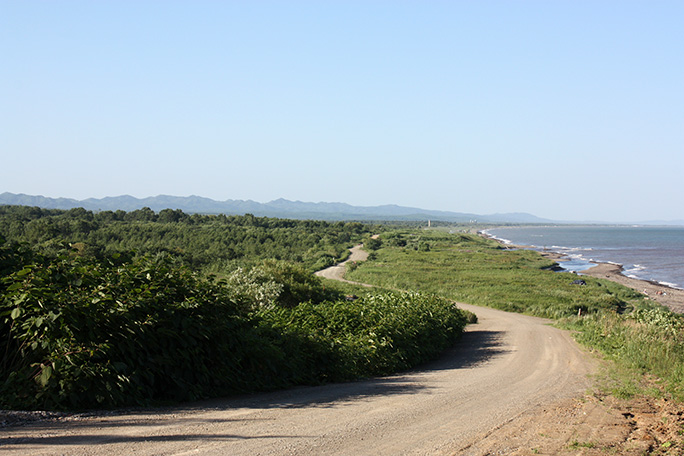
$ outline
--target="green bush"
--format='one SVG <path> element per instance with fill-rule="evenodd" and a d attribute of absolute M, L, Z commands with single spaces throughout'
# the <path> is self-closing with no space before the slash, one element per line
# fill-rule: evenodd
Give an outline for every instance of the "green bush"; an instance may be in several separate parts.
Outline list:
<path fill-rule="evenodd" d="M 277 299 L 277 305 L 285 307 L 294 307 L 303 302 L 311 301 L 318 302 L 322 301 L 330 297 L 327 293 L 320 279 L 302 266 L 288 262 L 268 259 L 257 266 L 265 275 L 271 277 L 278 284 L 282 286 L 282 290 Z"/>
<path fill-rule="evenodd" d="M 363 241 L 364 248 L 367 250 L 375 250 L 379 249 L 382 245 L 382 240 L 378 238 L 370 237 L 366 237 Z"/>
<path fill-rule="evenodd" d="M 319 304 L 308 302 L 291 309 L 280 309 L 270 310 L 262 315 L 269 324 L 288 334 L 294 334 L 321 342 L 330 349 L 329 357 L 334 360 L 321 366 L 332 370 L 319 372 L 323 378 L 333 380 L 346 380 L 362 376 L 387 374 L 412 367 L 434 358 L 451 345 L 461 334 L 468 321 L 468 315 L 459 309 L 451 302 L 435 296 L 418 293 L 375 293 L 353 301 L 326 302 Z"/>
<path fill-rule="evenodd" d="M 211 280 L 203 280 L 188 270 L 171 265 L 168 261 L 143 259 L 123 263 L 94 261 L 65 254 L 55 260 L 40 262 L 27 266 L 3 279 L 7 287 L 0 310 L 3 361 L 0 394 L 2 406 L 36 408 L 111 406 L 127 403 L 140 404 L 153 400 L 190 399 L 206 395 L 207 391 L 223 391 L 235 389 L 247 381 L 239 370 L 232 371 L 227 362 L 218 362 L 226 357 L 236 364 L 252 350 L 244 342 L 254 331 L 253 326 L 235 303 L 228 299 L 225 287 Z"/>
<path fill-rule="evenodd" d="M 353 379 L 408 368 L 435 356 L 459 336 L 468 317 L 446 300 L 419 294 L 380 294 L 353 301 L 321 301 L 335 295 L 325 290 L 320 280 L 296 265 L 270 260 L 257 267 L 258 274 L 241 283 L 202 277 L 164 255 L 153 258 L 121 256 L 100 260 L 66 248 L 55 258 L 23 254 L 18 247 L 0 246 L 6 274 L 1 281 L 4 291 L 0 303 L 0 408 L 49 409 L 75 409 L 124 406 L 187 400 L 246 391 L 268 390 L 287 386 Z M 264 287 L 274 285 L 273 304 L 259 305 L 251 286 Z"/>

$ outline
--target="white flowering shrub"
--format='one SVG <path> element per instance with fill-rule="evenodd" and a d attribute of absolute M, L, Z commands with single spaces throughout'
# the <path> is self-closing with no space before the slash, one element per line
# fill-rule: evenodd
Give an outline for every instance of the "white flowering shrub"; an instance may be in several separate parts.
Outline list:
<path fill-rule="evenodd" d="M 231 299 L 235 302 L 244 305 L 247 311 L 252 311 L 262 308 L 274 306 L 283 290 L 284 286 L 273 279 L 273 277 L 260 267 L 254 267 L 247 271 L 241 267 L 234 270 L 226 280 Z"/>

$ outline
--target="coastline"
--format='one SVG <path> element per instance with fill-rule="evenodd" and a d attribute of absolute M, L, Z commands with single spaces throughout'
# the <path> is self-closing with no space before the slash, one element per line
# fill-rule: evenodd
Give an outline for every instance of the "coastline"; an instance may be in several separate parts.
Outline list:
<path fill-rule="evenodd" d="M 629 277 L 623 274 L 623 267 L 619 264 L 603 262 L 592 262 L 594 266 L 576 273 L 580 275 L 585 275 L 597 278 L 610 280 L 633 289 L 643 294 L 645 299 L 650 300 L 667 307 L 675 313 L 684 314 L 684 290 L 667 286 L 657 282 Z M 543 256 L 557 262 L 562 262 L 567 258 L 563 254 L 553 251 L 540 251 L 529 246 L 506 243 L 499 239 L 484 232 L 479 232 L 479 234 L 489 239 L 493 239 L 506 248 L 514 248 L 538 251 Z"/>
<path fill-rule="evenodd" d="M 582 274 L 597 278 L 607 279 L 621 284 L 634 289 L 644 294 L 645 299 L 649 299 L 667 307 L 677 313 L 684 314 L 684 290 L 674 288 L 652 281 L 637 279 L 625 276 L 622 272 L 623 270 L 622 266 L 610 263 L 595 263 L 597 265 L 581 272 Z"/>
<path fill-rule="evenodd" d="M 596 278 L 607 279 L 633 289 L 643 294 L 645 299 L 651 300 L 657 303 L 667 307 L 675 313 L 684 314 L 684 290 L 670 287 L 666 285 L 653 281 L 638 279 L 627 276 L 623 274 L 623 268 L 620 264 L 601 262 L 592 262 L 595 266 L 588 269 L 577 272 L 578 275 L 586 275 Z M 557 252 L 549 251 L 543 251 L 539 254 L 556 262 L 564 261 L 565 256 Z M 530 247 L 523 246 L 514 246 L 515 248 L 528 249 Z"/>

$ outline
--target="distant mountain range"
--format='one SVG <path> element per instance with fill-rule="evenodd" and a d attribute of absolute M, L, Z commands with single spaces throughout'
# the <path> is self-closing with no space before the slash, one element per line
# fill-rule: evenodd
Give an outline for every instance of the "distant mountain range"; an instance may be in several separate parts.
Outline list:
<path fill-rule="evenodd" d="M 70 209 L 80 207 L 93 211 L 118 210 L 130 211 L 147 207 L 157 212 L 164 209 L 179 209 L 187 213 L 216 214 L 220 213 L 238 215 L 249 213 L 258 216 L 298 219 L 339 220 L 351 220 L 368 221 L 375 220 L 414 221 L 427 220 L 459 223 L 475 221 L 482 223 L 554 223 L 552 221 L 524 213 L 511 213 L 484 215 L 430 210 L 394 205 L 387 205 L 367 207 L 350 205 L 343 203 L 314 203 L 279 199 L 266 203 L 261 203 L 249 200 L 234 200 L 218 201 L 198 196 L 180 197 L 164 195 L 139 199 L 131 196 L 106 197 L 101 199 L 91 198 L 83 200 L 5 193 L 0 194 L 0 205 L 12 205 L 33 206 L 52 209 Z"/>
<path fill-rule="evenodd" d="M 70 209 L 80 207 L 93 211 L 118 210 L 130 211 L 148 207 L 157 212 L 166 209 L 179 209 L 187 213 L 241 215 L 249 213 L 258 216 L 297 219 L 306 219 L 336 221 L 341 220 L 376 221 L 439 221 L 457 223 L 479 222 L 483 223 L 530 224 L 577 224 L 581 223 L 602 224 L 612 224 L 607 222 L 593 221 L 578 222 L 558 221 L 542 218 L 526 213 L 501 213 L 485 215 L 444 211 L 429 210 L 395 205 L 368 206 L 354 206 L 344 203 L 338 203 L 289 201 L 281 198 L 267 203 L 261 203 L 250 200 L 234 200 L 218 201 L 198 196 L 181 197 L 164 195 L 139 199 L 128 195 L 80 200 L 65 198 L 53 198 L 5 192 L 0 195 L 0 205 L 13 205 L 32 206 L 51 209 Z M 624 222 L 623 224 L 656 225 L 673 225 L 684 226 L 684 220 Z"/>

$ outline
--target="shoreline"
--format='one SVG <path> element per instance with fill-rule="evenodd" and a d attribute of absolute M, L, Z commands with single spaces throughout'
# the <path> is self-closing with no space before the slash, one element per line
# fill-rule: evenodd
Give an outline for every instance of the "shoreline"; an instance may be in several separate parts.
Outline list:
<path fill-rule="evenodd" d="M 658 282 L 629 277 L 623 274 L 623 266 L 613 263 L 591 261 L 595 265 L 588 269 L 576 272 L 576 274 L 589 276 L 602 279 L 607 279 L 633 289 L 643 294 L 645 299 L 651 300 L 657 303 L 667 307 L 675 313 L 684 314 L 684 290 L 667 286 Z M 551 251 L 541 251 L 540 255 L 558 262 L 564 261 L 566 255 Z M 517 248 L 526 249 L 530 249 L 529 247 L 521 246 L 514 246 Z"/>
<path fill-rule="evenodd" d="M 577 272 L 580 275 L 585 275 L 601 279 L 607 279 L 633 289 L 643 294 L 644 298 L 655 302 L 668 308 L 676 313 L 684 314 L 684 290 L 671 287 L 655 281 L 640 279 L 629 277 L 623 274 L 623 266 L 615 263 L 591 261 L 595 265 L 588 269 Z M 513 248 L 538 251 L 542 256 L 558 262 L 563 262 L 567 256 L 554 251 L 540 251 L 529 246 L 511 244 L 505 243 L 499 239 L 484 232 L 479 233 L 485 237 L 496 241 L 506 248 Z"/>
<path fill-rule="evenodd" d="M 597 278 L 607 279 L 616 282 L 633 289 L 643 294 L 645 298 L 667 307 L 675 313 L 684 314 L 684 290 L 667 286 L 658 282 L 628 277 L 622 273 L 623 267 L 617 264 L 596 262 L 594 266 L 581 272 L 581 274 Z"/>

